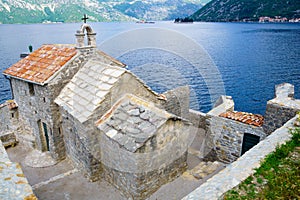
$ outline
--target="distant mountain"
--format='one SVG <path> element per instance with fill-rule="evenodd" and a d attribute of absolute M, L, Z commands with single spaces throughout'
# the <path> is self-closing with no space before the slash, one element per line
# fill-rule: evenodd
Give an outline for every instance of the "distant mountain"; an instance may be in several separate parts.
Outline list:
<path fill-rule="evenodd" d="M 257 21 L 259 17 L 264 16 L 274 17 L 277 16 L 287 17 L 288 19 L 300 17 L 300 0 L 213 0 L 207 4 L 191 16 L 195 21 L 240 21 L 244 20 Z"/>
<path fill-rule="evenodd" d="M 0 0 L 0 23 L 31 23 L 54 22 L 79 22 L 84 13 L 88 15 L 91 21 L 129 21 L 141 19 L 148 20 L 170 20 L 179 17 L 189 16 L 210 0 Z"/>
<path fill-rule="evenodd" d="M 172 20 L 178 17 L 185 17 L 190 15 L 196 11 L 206 3 L 210 1 L 208 0 L 153 0 L 146 1 L 133 1 L 125 3 L 121 3 L 113 7 L 122 13 L 127 15 L 138 19 L 157 20 Z"/>

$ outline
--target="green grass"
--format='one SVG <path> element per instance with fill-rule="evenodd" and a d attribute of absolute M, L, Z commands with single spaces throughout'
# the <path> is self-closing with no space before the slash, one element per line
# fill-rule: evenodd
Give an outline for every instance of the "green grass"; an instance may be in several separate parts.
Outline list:
<path fill-rule="evenodd" d="M 285 144 L 277 147 L 275 152 L 268 155 L 260 167 L 256 171 L 253 175 L 249 177 L 245 180 L 239 185 L 235 188 L 229 191 L 225 194 L 224 199 L 228 200 L 249 199 L 300 199 L 300 128 L 296 126 L 291 132 L 293 136 L 292 139 Z"/>

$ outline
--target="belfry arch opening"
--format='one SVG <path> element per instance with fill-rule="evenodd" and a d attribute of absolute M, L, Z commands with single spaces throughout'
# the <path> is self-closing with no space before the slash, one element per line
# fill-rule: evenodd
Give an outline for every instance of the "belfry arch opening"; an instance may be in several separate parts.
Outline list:
<path fill-rule="evenodd" d="M 96 47 L 96 33 L 94 33 L 90 25 L 88 24 L 82 24 L 81 28 L 77 32 L 75 35 L 77 40 L 77 47 L 81 48 L 82 47 Z"/>

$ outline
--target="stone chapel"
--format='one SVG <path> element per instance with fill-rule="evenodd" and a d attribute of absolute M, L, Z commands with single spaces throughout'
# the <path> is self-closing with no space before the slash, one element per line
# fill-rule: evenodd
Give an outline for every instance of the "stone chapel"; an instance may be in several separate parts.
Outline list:
<path fill-rule="evenodd" d="M 234 111 L 234 100 L 229 96 L 221 96 L 215 104 L 211 111 L 204 113 L 189 109 L 189 87 L 185 86 L 160 94 L 156 93 L 134 74 L 128 70 L 126 65 L 98 49 L 96 45 L 96 34 L 88 23 L 83 23 L 76 33 L 76 44 L 50 44 L 44 45 L 2 72 L 10 82 L 13 100 L 9 100 L 0 105 L 0 139 L 6 147 L 18 141 L 42 152 L 47 152 L 54 160 L 59 161 L 69 158 L 77 168 L 91 181 L 103 179 L 115 186 L 128 198 L 135 199 L 144 199 L 148 197 L 162 186 L 180 176 L 187 168 L 187 156 L 191 151 L 191 142 L 198 142 L 197 157 L 206 161 L 219 161 L 225 164 L 232 163 L 261 141 L 268 137 L 274 131 L 282 126 L 300 111 L 300 100 L 294 98 L 294 86 L 285 82 L 275 87 L 275 98 L 267 102 L 266 113 L 264 117 L 250 113 Z M 201 142 L 194 140 L 201 137 Z"/>
<path fill-rule="evenodd" d="M 158 189 L 161 185 L 174 179 L 186 170 L 187 153 L 188 147 L 187 141 L 190 123 L 184 119 L 189 111 L 189 87 L 181 87 L 174 91 L 181 94 L 175 96 L 172 91 L 164 94 L 158 94 L 150 89 L 146 84 L 127 69 L 126 65 L 97 49 L 96 44 L 96 34 L 89 24 L 84 23 L 76 33 L 77 45 L 61 44 L 50 44 L 44 45 L 4 71 L 3 73 L 10 81 L 13 98 L 15 118 L 17 122 L 13 129 L 17 139 L 41 151 L 49 152 L 54 159 L 58 161 L 69 157 L 77 168 L 81 170 L 88 178 L 93 181 L 103 178 L 121 190 L 126 196 L 136 199 L 145 198 Z M 180 109 L 176 105 L 181 104 Z"/>

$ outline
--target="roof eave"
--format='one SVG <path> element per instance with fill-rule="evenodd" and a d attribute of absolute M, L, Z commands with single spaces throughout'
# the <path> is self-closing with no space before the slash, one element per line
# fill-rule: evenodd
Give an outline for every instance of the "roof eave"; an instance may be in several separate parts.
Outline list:
<path fill-rule="evenodd" d="M 3 72 L 2 74 L 9 79 L 13 78 L 16 79 L 26 82 L 38 85 L 43 86 L 47 84 L 46 82 L 42 82 L 42 83 L 32 81 L 18 77 L 7 74 Z"/>

